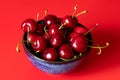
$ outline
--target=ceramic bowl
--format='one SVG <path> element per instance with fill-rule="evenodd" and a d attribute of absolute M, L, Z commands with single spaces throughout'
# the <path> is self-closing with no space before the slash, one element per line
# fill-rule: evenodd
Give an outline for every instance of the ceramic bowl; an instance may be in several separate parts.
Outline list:
<path fill-rule="evenodd" d="M 48 61 L 41 58 L 34 54 L 32 49 L 31 49 L 29 44 L 26 43 L 28 42 L 25 42 L 27 38 L 27 33 L 25 33 L 23 37 L 23 46 L 26 54 L 31 62 L 39 69 L 47 73 L 56 74 L 60 74 L 67 73 L 77 68 L 78 68 L 78 67 L 82 62 L 83 61 L 85 56 L 89 53 L 90 49 L 89 47 L 86 52 L 85 51 L 84 55 L 80 56 L 77 56 L 76 58 L 66 61 L 61 60 L 59 61 Z M 88 35 L 89 39 L 92 39 L 90 33 Z M 91 41 L 90 43 L 89 41 L 89 45 L 92 45 Z M 40 23 L 43 24 L 44 24 L 42 20 Z"/>

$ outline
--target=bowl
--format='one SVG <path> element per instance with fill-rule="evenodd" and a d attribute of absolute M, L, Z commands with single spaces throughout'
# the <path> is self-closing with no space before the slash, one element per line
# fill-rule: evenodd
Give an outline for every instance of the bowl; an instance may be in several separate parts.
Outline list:
<path fill-rule="evenodd" d="M 43 59 L 37 56 L 39 55 L 35 54 L 37 55 L 34 54 L 32 49 L 30 45 L 26 42 L 25 42 L 27 39 L 27 33 L 24 33 L 23 38 L 23 45 L 25 52 L 25 53 L 28 57 L 28 58 L 33 64 L 34 65 L 40 70 L 46 72 L 46 73 L 55 74 L 62 74 L 70 72 L 76 69 L 77 67 L 78 69 L 78 66 L 82 63 L 85 58 L 85 56 L 89 53 L 90 49 L 89 47 L 88 47 L 86 52 L 81 56 L 77 56 L 74 58 L 70 60 L 66 61 L 62 60 L 56 61 L 48 61 Z M 92 40 L 92 39 L 90 32 L 87 36 L 88 38 Z M 43 24 L 44 24 L 43 20 L 41 20 L 40 23 Z M 90 42 L 87 44 L 92 45 L 92 42 L 88 41 Z M 82 26 L 84 27 L 83 24 Z M 79 25 L 81 25 L 80 23 Z"/>

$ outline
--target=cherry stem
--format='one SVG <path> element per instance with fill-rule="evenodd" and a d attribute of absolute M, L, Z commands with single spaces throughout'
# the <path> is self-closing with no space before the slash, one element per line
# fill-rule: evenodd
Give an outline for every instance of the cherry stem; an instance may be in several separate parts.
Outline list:
<path fill-rule="evenodd" d="M 102 50 L 98 44 L 98 46 L 99 52 L 96 54 L 100 55 L 102 51 Z"/>
<path fill-rule="evenodd" d="M 45 35 L 46 34 L 50 39 L 50 37 L 46 29 L 46 25 L 44 28 Z"/>
<path fill-rule="evenodd" d="M 95 25 L 95 26 L 85 33 L 83 34 L 86 35 L 92 31 L 97 27 L 100 25 L 98 24 Z"/>
<path fill-rule="evenodd" d="M 98 46 L 100 45 L 96 46 L 87 46 L 89 47 L 99 49 L 99 52 L 96 54 L 101 54 L 102 48 L 105 48 L 109 46 L 109 43 L 107 41 L 105 46 Z"/>
<path fill-rule="evenodd" d="M 47 16 L 48 12 L 48 10 L 46 8 L 44 15 Z"/>
<path fill-rule="evenodd" d="M 20 52 L 20 47 L 22 43 L 22 41 L 21 41 L 17 43 L 16 50 L 19 54 Z M 26 42 L 28 41 L 23 41 Z"/>
<path fill-rule="evenodd" d="M 62 27 L 68 23 L 64 22 L 66 23 L 60 25 L 62 26 L 59 27 L 59 31 L 61 28 L 64 28 Z"/>
<path fill-rule="evenodd" d="M 37 50 L 36 53 L 39 53 L 41 51 Z"/>
<path fill-rule="evenodd" d="M 77 3 L 74 8 L 74 11 L 72 15 L 72 18 L 74 18 L 74 14 L 76 13 L 78 5 L 77 7 Z"/>
<path fill-rule="evenodd" d="M 20 48 L 19 50 L 21 43 L 22 45 L 22 42 L 18 42 L 17 47 L 16 45 L 16 50 L 19 54 L 20 52 Z"/>
<path fill-rule="evenodd" d="M 86 11 L 83 11 L 77 14 L 76 17 L 77 17 L 83 14 L 85 14 L 89 11 L 84 10 Z"/>
<path fill-rule="evenodd" d="M 36 21 L 40 20 L 39 19 L 39 13 L 37 13 Z"/>
<path fill-rule="evenodd" d="M 21 41 L 17 43 L 16 50 L 19 54 L 20 52 L 20 47 L 22 43 L 22 42 L 23 41 Z M 35 44 L 37 42 L 30 42 L 31 44 Z M 23 42 L 26 42 L 28 43 L 28 40 L 24 41 Z"/>

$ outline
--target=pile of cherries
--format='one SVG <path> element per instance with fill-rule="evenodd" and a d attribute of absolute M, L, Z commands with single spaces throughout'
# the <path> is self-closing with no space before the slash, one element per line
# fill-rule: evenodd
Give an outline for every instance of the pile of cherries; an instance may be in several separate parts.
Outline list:
<path fill-rule="evenodd" d="M 89 31 L 85 27 L 80 24 L 75 16 L 70 16 L 68 15 L 62 18 L 57 18 L 57 16 L 51 14 L 47 14 L 43 20 L 34 21 L 36 20 L 33 19 L 27 19 L 22 23 L 21 28 L 26 34 L 27 32 L 27 42 L 32 48 L 34 52 L 32 53 L 35 54 L 41 54 L 37 57 L 43 58 L 41 59 L 52 61 L 60 60 L 65 60 L 74 58 L 74 56 L 78 55 L 78 56 L 83 54 L 87 51 L 88 47 L 89 43 L 88 45 L 89 40 L 87 36 L 87 35 Z"/>
<path fill-rule="evenodd" d="M 95 48 L 99 49 L 98 55 L 99 54 L 101 53 L 101 49 L 106 47 L 110 44 L 108 43 L 107 42 L 105 46 L 101 46 L 97 45 L 98 46 L 92 46 L 92 41 L 90 33 L 97 25 L 91 29 L 89 30 L 85 27 L 79 23 L 77 17 L 82 14 L 86 13 L 88 11 L 83 11 L 77 14 L 78 15 L 73 15 L 75 14 L 77 9 L 77 4 L 74 8 L 74 11 L 72 15 L 66 15 L 66 16 L 62 18 L 58 18 L 57 16 L 50 14 L 45 15 L 44 19 L 40 20 L 38 20 L 38 15 L 37 17 L 37 21 L 31 18 L 27 19 L 22 23 L 21 28 L 25 33 L 26 35 L 26 39 L 23 41 L 26 42 L 29 49 L 30 52 L 31 50 L 31 53 L 45 60 L 52 61 L 57 61 L 62 60 L 67 61 L 73 59 L 77 57 L 79 57 L 84 54 L 91 48 Z M 19 47 L 17 46 L 16 50 L 19 52 Z"/>

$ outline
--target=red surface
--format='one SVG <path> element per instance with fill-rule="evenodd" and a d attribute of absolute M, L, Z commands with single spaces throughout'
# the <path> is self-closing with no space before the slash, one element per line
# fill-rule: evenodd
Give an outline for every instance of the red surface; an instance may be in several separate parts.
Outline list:
<path fill-rule="evenodd" d="M 120 39 L 119 41 L 120 33 L 120 6 L 120 1 L 118 0 L 66 0 L 58 0 L 60 1 L 54 0 L 7 0 L 4 0 L 0 1 L 0 53 L 0 80 L 67 80 L 116 80 L 120 80 Z M 97 23 L 101 25 L 92 32 L 93 36 L 95 42 L 101 44 L 99 45 L 104 45 L 105 42 L 109 42 L 110 44 L 109 48 L 103 49 L 102 55 L 96 55 L 97 50 L 93 49 L 90 53 L 91 54 L 86 57 L 86 59 L 80 67 L 75 71 L 71 73 L 62 75 L 50 75 L 43 72 L 39 70 L 34 66 L 31 63 L 26 56 L 22 47 L 21 45 L 21 52 L 19 55 L 15 50 L 16 45 L 22 38 L 23 32 L 21 31 L 20 26 L 21 22 L 25 19 L 31 17 L 35 19 L 36 19 L 36 13 L 39 12 L 40 14 L 39 20 L 40 18 L 41 20 L 44 16 L 44 10 L 47 9 L 49 10 L 49 13 L 57 15 L 58 17 L 62 17 L 67 14 L 72 14 L 74 5 L 78 3 L 78 12 L 83 10 L 87 10 L 90 12 L 87 14 L 85 14 L 78 17 L 79 21 L 90 29 L 91 28 Z"/>

